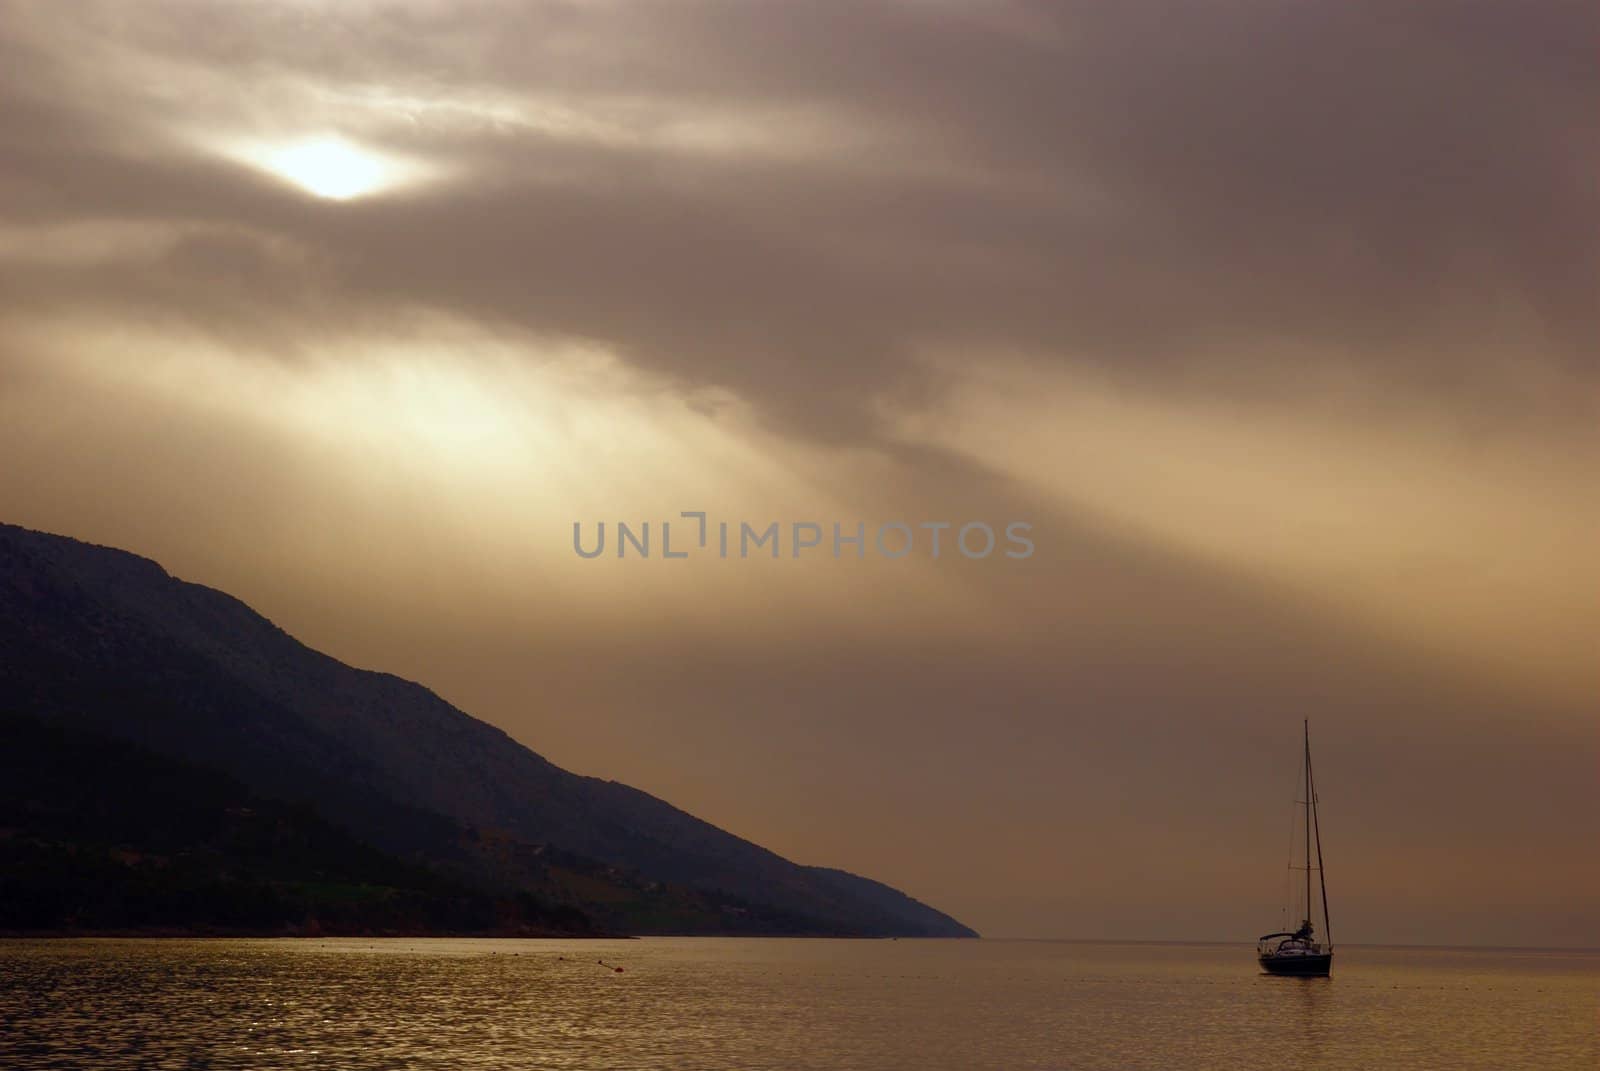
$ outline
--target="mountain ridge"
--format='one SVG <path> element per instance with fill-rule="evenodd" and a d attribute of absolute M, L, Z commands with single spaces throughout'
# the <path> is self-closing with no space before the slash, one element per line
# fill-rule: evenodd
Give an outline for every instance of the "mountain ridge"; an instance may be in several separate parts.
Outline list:
<path fill-rule="evenodd" d="M 174 577 L 156 561 L 123 550 L 0 523 L 0 699 L 25 713 L 129 738 L 153 750 L 226 770 L 260 792 L 314 803 L 322 813 L 394 852 L 452 855 L 447 829 L 414 836 L 393 827 L 399 807 L 417 811 L 404 821 L 427 825 L 439 816 L 464 828 L 497 831 L 632 874 L 639 889 L 670 885 L 688 899 L 707 896 L 727 918 L 789 919 L 795 931 L 904 936 L 972 936 L 958 921 L 879 882 L 830 868 L 801 865 L 621 782 L 567 772 L 501 730 L 459 710 L 425 686 L 388 672 L 355 668 L 310 647 L 229 593 Z"/>

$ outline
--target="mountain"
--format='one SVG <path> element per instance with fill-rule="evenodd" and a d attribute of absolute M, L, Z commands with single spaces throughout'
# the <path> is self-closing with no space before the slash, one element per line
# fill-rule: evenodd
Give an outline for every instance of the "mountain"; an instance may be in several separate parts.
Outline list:
<path fill-rule="evenodd" d="M 465 715 L 422 686 L 395 676 L 353 668 L 303 645 L 231 595 L 170 577 L 158 564 L 130 553 L 0 524 L 0 713 L 40 720 L 65 730 L 128 741 L 159 755 L 218 771 L 265 798 L 300 804 L 384 853 L 499 889 L 532 892 L 559 906 L 579 906 L 596 924 L 642 932 L 821 933 L 886 936 L 973 936 L 971 931 L 945 914 L 876 882 L 837 870 L 798 865 L 626 785 L 563 771 L 493 727 Z"/>
<path fill-rule="evenodd" d="M 21 717 L 0 715 L 0 933 L 66 932 L 260 934 L 423 934 L 592 936 L 598 931 L 580 909 L 553 905 L 525 892 L 506 890 L 496 894 L 418 864 L 403 862 L 354 838 L 305 807 L 260 797 L 227 775 L 148 752 L 137 745 Z"/>

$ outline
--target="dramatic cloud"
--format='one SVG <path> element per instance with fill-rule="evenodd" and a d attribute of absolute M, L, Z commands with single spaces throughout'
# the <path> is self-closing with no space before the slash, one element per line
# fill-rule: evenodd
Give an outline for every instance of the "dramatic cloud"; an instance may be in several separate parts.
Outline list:
<path fill-rule="evenodd" d="M 882 876 L 994 932 L 1248 937 L 1274 891 L 1274 849 L 1302 714 L 1326 742 L 1327 816 L 1355 935 L 1377 938 L 1600 942 L 1600 869 L 1569 846 L 1593 840 L 1600 453 L 1600 255 L 1592 11 L 1577 3 L 760 3 L 0 2 L 0 456 L 0 516 L 155 555 L 180 575 L 230 589 L 337 655 L 421 679 L 560 762 L 637 783 L 778 850 Z M 732 521 L 1032 521 L 1039 553 L 1027 560 L 580 561 L 571 549 L 571 522 L 660 521 L 692 508 Z"/>

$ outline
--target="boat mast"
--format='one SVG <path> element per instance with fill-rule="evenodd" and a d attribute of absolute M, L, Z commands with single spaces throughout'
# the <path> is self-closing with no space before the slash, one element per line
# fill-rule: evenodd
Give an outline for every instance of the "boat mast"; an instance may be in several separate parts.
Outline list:
<path fill-rule="evenodd" d="M 1301 802 L 1305 804 L 1305 858 L 1306 904 L 1305 922 L 1309 923 L 1312 916 L 1311 859 L 1312 820 L 1311 815 L 1311 772 L 1309 750 L 1309 722 L 1306 718 L 1304 723 L 1305 735 L 1305 753 L 1304 776 L 1305 799 Z"/>
<path fill-rule="evenodd" d="M 1316 841 L 1317 864 L 1324 914 L 1324 940 L 1330 952 L 1332 948 L 1328 903 L 1326 891 L 1325 870 L 1320 842 L 1320 824 L 1318 819 L 1314 786 L 1314 777 L 1309 757 L 1308 725 L 1307 728 L 1307 763 L 1308 795 Z"/>

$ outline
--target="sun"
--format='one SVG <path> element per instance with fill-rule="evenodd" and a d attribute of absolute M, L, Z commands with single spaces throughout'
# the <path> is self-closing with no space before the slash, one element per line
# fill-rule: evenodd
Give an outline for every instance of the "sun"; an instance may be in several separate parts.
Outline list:
<path fill-rule="evenodd" d="M 251 154 L 256 165 L 320 198 L 342 201 L 372 194 L 396 185 L 405 177 L 406 167 L 400 162 L 336 136 L 324 136 L 261 149 Z"/>

